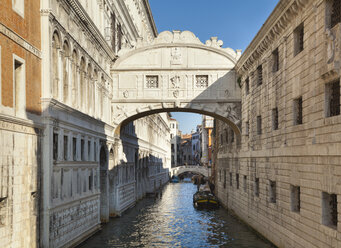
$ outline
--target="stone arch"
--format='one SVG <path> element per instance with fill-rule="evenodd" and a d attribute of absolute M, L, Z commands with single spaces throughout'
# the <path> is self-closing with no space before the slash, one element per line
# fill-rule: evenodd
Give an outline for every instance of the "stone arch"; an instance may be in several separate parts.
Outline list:
<path fill-rule="evenodd" d="M 204 107 L 202 108 L 198 106 L 192 105 L 194 106 L 174 107 L 170 107 L 164 108 L 160 106 L 148 106 L 145 110 L 139 109 L 141 110 L 131 110 L 131 114 L 128 109 L 124 109 L 124 111 L 119 118 L 119 122 L 115 130 L 115 134 L 119 135 L 121 131 L 121 127 L 137 119 L 150 115 L 165 112 L 188 112 L 206 115 L 211 116 L 220 120 L 228 124 L 234 132 L 237 140 L 241 140 L 241 133 L 240 128 L 241 124 L 239 119 L 240 113 L 240 105 L 236 104 L 235 106 L 229 105 L 229 107 L 234 108 L 236 113 L 231 114 L 227 115 L 220 110 L 215 109 L 211 109 Z"/>
<path fill-rule="evenodd" d="M 109 193 L 108 172 L 108 158 L 107 149 L 106 145 L 103 144 L 100 149 L 100 155 L 99 153 L 100 163 L 100 190 L 101 194 L 100 199 L 100 216 L 101 222 L 108 222 L 109 220 Z"/>
<path fill-rule="evenodd" d="M 57 29 L 55 30 L 54 31 L 52 37 L 52 57 L 51 61 L 52 65 L 52 94 L 54 98 L 58 99 L 59 95 L 59 87 L 60 82 L 59 69 L 59 60 L 60 56 L 59 52 L 61 48 L 61 40 L 60 35 Z"/>

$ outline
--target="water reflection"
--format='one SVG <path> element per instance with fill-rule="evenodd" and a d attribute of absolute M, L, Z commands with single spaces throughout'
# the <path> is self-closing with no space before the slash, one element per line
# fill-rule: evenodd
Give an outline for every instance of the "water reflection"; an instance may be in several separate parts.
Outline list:
<path fill-rule="evenodd" d="M 188 183 L 181 183 L 177 184 L 169 184 L 165 188 L 161 199 L 145 199 L 139 202 L 136 207 L 127 211 L 122 217 L 111 220 L 111 222 L 104 226 L 102 231 L 97 234 L 80 247 L 99 247 L 103 248 L 110 247 L 239 247 L 256 247 L 265 248 L 274 246 L 256 236 L 253 232 L 235 218 L 228 214 L 226 210 L 222 209 L 214 211 L 201 211 L 194 209 L 192 202 L 192 197 L 196 190 L 196 186 Z"/>

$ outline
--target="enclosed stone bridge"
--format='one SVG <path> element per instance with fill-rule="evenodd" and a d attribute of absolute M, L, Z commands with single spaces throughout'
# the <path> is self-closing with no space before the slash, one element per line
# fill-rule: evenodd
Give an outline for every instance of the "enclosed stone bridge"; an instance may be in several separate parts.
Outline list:
<path fill-rule="evenodd" d="M 241 98 L 240 89 L 234 67 L 240 56 L 240 51 L 235 51 L 229 48 L 222 48 L 222 42 L 214 36 L 204 44 L 191 32 L 187 31 L 161 32 L 151 43 L 140 40 L 133 49 L 124 48 L 120 50 L 119 57 L 112 67 L 113 84 L 112 117 L 112 122 L 116 129 L 116 134 L 119 134 L 121 126 L 136 119 L 152 114 L 163 112 L 192 112 L 212 116 L 228 123 L 239 137 Z"/>
<path fill-rule="evenodd" d="M 170 170 L 171 174 L 171 176 L 178 176 L 181 174 L 188 172 L 190 172 L 194 174 L 199 174 L 204 176 L 207 177 L 211 175 L 211 169 L 203 166 L 180 166 L 173 168 Z"/>

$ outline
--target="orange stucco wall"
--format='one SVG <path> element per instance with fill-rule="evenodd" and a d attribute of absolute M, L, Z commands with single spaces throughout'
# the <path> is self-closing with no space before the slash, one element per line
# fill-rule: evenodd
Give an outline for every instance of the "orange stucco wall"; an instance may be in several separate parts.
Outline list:
<path fill-rule="evenodd" d="M 41 98 L 41 59 L 19 45 L 4 35 L 0 33 L 1 59 L 1 95 L 2 105 L 9 107 L 13 107 L 13 53 L 25 61 L 26 79 L 26 111 L 40 115 L 41 111 L 40 96 Z M 41 49 L 40 18 L 40 0 L 35 0 L 25 1 L 24 19 L 12 9 L 12 0 L 0 0 L 0 23 L 13 31 L 23 38 L 29 43 L 39 49 Z"/>

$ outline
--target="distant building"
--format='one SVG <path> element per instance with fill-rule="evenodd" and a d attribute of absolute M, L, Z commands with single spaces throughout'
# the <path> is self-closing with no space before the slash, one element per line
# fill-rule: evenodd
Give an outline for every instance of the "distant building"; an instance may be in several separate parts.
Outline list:
<path fill-rule="evenodd" d="M 198 165 L 201 163 L 201 158 L 202 154 L 201 143 L 202 125 L 198 125 L 196 130 L 197 131 L 192 133 L 192 156 L 193 164 Z"/>
<path fill-rule="evenodd" d="M 183 134 L 185 135 L 181 135 L 181 146 L 182 164 L 185 165 L 191 165 L 193 164 L 192 149 L 192 134 Z"/>
<path fill-rule="evenodd" d="M 201 142 L 202 154 L 201 161 L 203 165 L 207 166 L 210 165 L 212 158 L 212 132 L 214 124 L 214 118 L 212 117 L 203 115 L 202 120 L 202 144 Z"/>
<path fill-rule="evenodd" d="M 171 166 L 174 167 L 181 165 L 180 148 L 181 137 L 181 133 L 178 128 L 178 121 L 175 119 L 171 118 L 170 121 L 170 129 L 171 147 Z"/>

